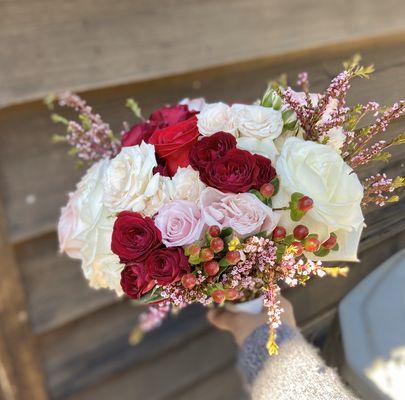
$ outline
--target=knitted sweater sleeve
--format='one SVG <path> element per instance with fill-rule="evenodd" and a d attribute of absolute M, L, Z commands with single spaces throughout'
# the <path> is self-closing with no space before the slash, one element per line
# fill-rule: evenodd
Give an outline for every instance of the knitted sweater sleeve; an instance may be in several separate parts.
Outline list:
<path fill-rule="evenodd" d="M 239 358 L 239 367 L 248 382 L 251 386 L 252 400 L 351 400 L 358 400 L 342 382 L 336 372 L 331 368 L 327 367 L 313 346 L 307 342 L 301 334 L 295 329 L 283 324 L 278 330 L 277 337 L 279 345 L 279 355 L 269 357 L 266 348 L 266 344 L 268 337 L 268 326 L 262 326 L 252 333 L 246 340 L 242 347 Z"/>

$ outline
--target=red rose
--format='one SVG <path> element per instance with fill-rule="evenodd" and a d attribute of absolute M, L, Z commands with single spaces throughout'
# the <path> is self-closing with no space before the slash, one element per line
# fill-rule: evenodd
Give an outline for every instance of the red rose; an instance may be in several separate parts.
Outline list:
<path fill-rule="evenodd" d="M 272 165 L 271 160 L 266 157 L 256 154 L 255 153 L 254 157 L 259 168 L 259 172 L 256 183 L 253 187 L 254 188 L 259 190 L 262 185 L 268 183 L 276 177 L 276 171 Z"/>
<path fill-rule="evenodd" d="M 173 176 L 178 167 L 185 167 L 189 165 L 189 153 L 191 148 L 196 144 L 199 133 L 197 127 L 197 119 L 194 115 L 193 117 L 181 122 L 163 129 L 156 130 L 149 139 L 149 143 L 153 144 L 158 155 L 166 160 L 169 174 Z"/>
<path fill-rule="evenodd" d="M 166 285 L 178 281 L 185 274 L 191 272 L 191 268 L 187 258 L 181 248 L 173 247 L 169 248 L 164 248 L 153 251 L 149 256 L 145 263 L 146 269 L 150 277 L 155 280 L 160 285 Z"/>
<path fill-rule="evenodd" d="M 231 149 L 236 147 L 236 140 L 234 136 L 228 133 L 222 132 L 218 132 L 211 136 L 205 137 L 198 141 L 196 145 L 190 150 L 189 158 L 191 166 L 195 169 L 199 171 L 205 169 L 210 162 L 214 161 L 223 156 Z"/>
<path fill-rule="evenodd" d="M 148 143 L 149 139 L 153 132 L 157 129 L 156 125 L 149 122 L 143 122 L 133 125 L 130 130 L 123 134 L 121 139 L 121 143 L 122 147 L 128 147 L 138 145 L 143 141 Z"/>
<path fill-rule="evenodd" d="M 138 213 L 127 211 L 122 211 L 118 216 L 113 228 L 111 248 L 113 253 L 120 257 L 121 262 L 126 263 L 134 261 L 138 262 L 146 259 L 151 251 L 161 246 L 162 242 L 162 237 L 161 233 L 154 223 L 152 219 L 148 217 L 144 217 Z"/>
<path fill-rule="evenodd" d="M 210 163 L 205 170 L 200 170 L 200 177 L 203 182 L 209 186 L 216 188 L 224 192 L 230 192 L 239 193 L 249 191 L 256 183 L 260 171 L 255 158 L 252 154 L 247 151 L 238 149 L 232 149 L 227 152 L 225 156 L 217 160 Z"/>
<path fill-rule="evenodd" d="M 144 294 L 151 290 L 155 285 L 154 281 L 150 279 L 150 278 L 143 263 L 136 262 L 127 264 L 125 268 L 121 274 L 121 286 L 125 294 L 134 299 L 138 299 Z"/>
<path fill-rule="evenodd" d="M 187 105 L 181 105 L 179 104 L 174 106 L 166 106 L 158 109 L 153 112 L 150 116 L 150 121 L 158 127 L 159 129 L 174 125 L 182 121 L 184 121 L 190 118 L 196 114 L 195 112 L 190 112 Z"/>

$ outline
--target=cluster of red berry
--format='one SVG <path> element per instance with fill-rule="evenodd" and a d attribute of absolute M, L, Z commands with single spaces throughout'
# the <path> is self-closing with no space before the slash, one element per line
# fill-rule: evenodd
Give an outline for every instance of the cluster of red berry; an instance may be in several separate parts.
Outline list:
<path fill-rule="evenodd" d="M 191 245 L 186 248 L 185 252 L 188 257 L 191 264 L 201 266 L 196 270 L 200 269 L 207 278 L 207 282 L 214 283 L 222 267 L 237 264 L 240 260 L 240 253 L 236 250 L 229 250 L 227 240 L 233 234 L 229 227 L 221 230 L 218 226 L 210 226 L 207 231 L 206 238 L 207 236 L 206 246 L 200 246 L 196 244 Z M 225 289 L 219 289 L 212 291 L 211 296 L 215 302 L 220 304 L 227 300 L 235 300 L 239 295 L 238 291 L 233 288 L 227 288 Z M 182 277 L 181 281 L 184 288 L 191 290 L 197 285 L 197 279 L 195 273 L 188 273 Z"/>

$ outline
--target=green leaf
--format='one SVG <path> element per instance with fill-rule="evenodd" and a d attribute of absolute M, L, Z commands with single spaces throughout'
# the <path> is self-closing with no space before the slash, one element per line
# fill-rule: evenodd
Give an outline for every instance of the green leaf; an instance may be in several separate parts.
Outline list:
<path fill-rule="evenodd" d="M 52 141 L 55 143 L 63 143 L 67 141 L 67 140 L 66 136 L 56 134 L 52 136 Z"/>
<path fill-rule="evenodd" d="M 53 94 L 48 94 L 44 99 L 44 104 L 49 108 L 47 109 L 52 110 L 54 107 L 54 103 L 56 99 L 56 96 Z"/>
<path fill-rule="evenodd" d="M 233 229 L 229 227 L 228 227 L 221 229 L 220 237 L 223 238 L 224 238 L 233 234 Z"/>
<path fill-rule="evenodd" d="M 274 186 L 274 191 L 273 196 L 274 196 L 278 193 L 280 184 L 279 180 L 276 176 L 270 183 Z"/>
<path fill-rule="evenodd" d="M 374 161 L 381 161 L 388 162 L 388 161 L 391 157 L 391 153 L 387 152 L 382 152 L 382 153 L 378 155 L 373 158 Z"/>
<path fill-rule="evenodd" d="M 55 123 L 60 123 L 67 126 L 68 124 L 68 120 L 62 116 L 58 114 L 54 113 L 52 114 L 51 115 L 51 120 Z"/>
<path fill-rule="evenodd" d="M 291 199 L 289 203 L 290 207 L 290 218 L 295 222 L 297 222 L 302 219 L 305 214 L 306 213 L 298 209 L 298 201 L 304 196 L 303 194 L 298 192 L 294 192 L 291 196 Z"/>
<path fill-rule="evenodd" d="M 319 250 L 313 253 L 315 255 L 319 257 L 324 257 L 330 253 L 330 250 L 325 248 L 321 246 Z"/>
<path fill-rule="evenodd" d="M 228 261 L 227 261 L 225 257 L 223 258 L 219 261 L 219 266 L 222 267 L 228 267 L 230 265 Z"/>
<path fill-rule="evenodd" d="M 405 133 L 403 133 L 399 135 L 392 141 L 392 145 L 400 145 L 405 144 Z"/>
<path fill-rule="evenodd" d="M 138 300 L 133 300 L 133 303 L 138 304 L 149 304 L 157 301 L 161 299 L 161 294 L 160 296 L 161 288 L 156 288 L 156 286 L 153 290 L 147 293 Z"/>
<path fill-rule="evenodd" d="M 254 194 L 260 201 L 265 202 L 266 200 L 258 190 L 254 189 L 250 189 L 249 192 L 250 193 Z"/>
<path fill-rule="evenodd" d="M 332 249 L 332 251 L 338 251 L 339 249 L 339 245 L 337 242 L 336 244 Z"/>
<path fill-rule="evenodd" d="M 126 107 L 130 108 L 131 110 L 137 118 L 142 119 L 143 119 L 141 111 L 141 109 L 138 104 L 134 99 L 130 98 L 126 100 Z"/>

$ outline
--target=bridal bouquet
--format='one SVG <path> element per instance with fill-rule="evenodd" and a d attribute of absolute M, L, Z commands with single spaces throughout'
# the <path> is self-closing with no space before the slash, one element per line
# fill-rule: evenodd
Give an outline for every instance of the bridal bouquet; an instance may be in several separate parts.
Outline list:
<path fill-rule="evenodd" d="M 152 329 L 170 312 L 196 302 L 204 305 L 238 303 L 261 297 L 268 314 L 270 337 L 268 347 L 270 353 L 277 353 L 276 332 L 282 311 L 278 298 L 281 285 L 296 286 L 315 276 L 321 277 L 332 270 L 322 265 L 322 261 L 356 261 L 359 242 L 364 225 L 363 208 L 372 203 L 380 206 L 398 200 L 395 190 L 405 185 L 402 177 L 390 178 L 378 173 L 361 182 L 355 170 L 371 162 L 389 159 L 388 147 L 405 143 L 404 133 L 391 140 L 379 140 L 389 123 L 404 114 L 405 104 L 402 100 L 387 108 L 373 102 L 348 108 L 345 100 L 352 78 L 368 77 L 373 67 L 363 67 L 354 61 L 345 64 L 345 70 L 334 78 L 324 94 L 310 93 L 307 73 L 299 74 L 296 92 L 285 85 L 272 83 L 260 101 L 253 104 L 206 103 L 204 99 L 184 100 L 177 104 L 156 109 L 146 120 L 136 102 L 130 99 L 127 104 L 141 121 L 130 127 L 126 124 L 120 138 L 115 137 L 109 125 L 78 96 L 68 92 L 48 99 L 48 104 L 71 107 L 79 113 L 79 121 L 70 121 L 55 113 L 53 119 L 66 125 L 68 134 L 54 138 L 72 145 L 71 153 L 89 167 L 62 212 L 58 227 L 60 248 L 71 257 L 81 260 L 84 273 L 91 287 L 112 289 L 150 307 L 139 319 L 143 332 Z M 366 115 L 372 121 L 368 124 L 362 123 Z"/>

